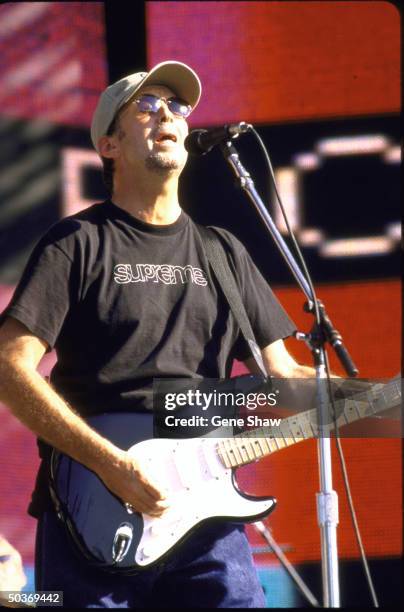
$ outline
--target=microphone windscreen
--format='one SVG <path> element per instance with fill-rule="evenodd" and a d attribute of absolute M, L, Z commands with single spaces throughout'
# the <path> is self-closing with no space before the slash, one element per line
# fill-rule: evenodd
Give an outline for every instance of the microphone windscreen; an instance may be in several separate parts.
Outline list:
<path fill-rule="evenodd" d="M 184 141 L 184 146 L 187 152 L 191 155 L 199 156 L 206 153 L 206 149 L 201 145 L 199 139 L 201 135 L 207 133 L 208 130 L 202 129 L 197 130 L 192 130 L 187 136 Z"/>

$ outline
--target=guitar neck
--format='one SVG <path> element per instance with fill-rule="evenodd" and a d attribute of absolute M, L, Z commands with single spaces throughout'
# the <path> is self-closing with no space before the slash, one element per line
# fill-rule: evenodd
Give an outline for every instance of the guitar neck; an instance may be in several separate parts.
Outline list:
<path fill-rule="evenodd" d="M 230 438 L 221 439 L 218 443 L 217 451 L 224 465 L 228 468 L 239 467 L 258 460 L 277 451 L 288 447 L 301 441 L 318 436 L 319 430 L 317 422 L 317 409 L 312 409 L 307 411 L 282 419 L 279 426 L 269 427 L 261 427 L 249 430 Z M 336 423 L 338 428 L 358 420 L 371 416 L 398 405 L 401 399 L 400 379 L 394 379 L 386 384 L 376 384 L 371 390 L 355 395 L 355 399 L 346 399 L 334 401 L 337 416 Z M 329 435 L 335 428 L 335 420 L 321 428 L 321 435 Z"/>

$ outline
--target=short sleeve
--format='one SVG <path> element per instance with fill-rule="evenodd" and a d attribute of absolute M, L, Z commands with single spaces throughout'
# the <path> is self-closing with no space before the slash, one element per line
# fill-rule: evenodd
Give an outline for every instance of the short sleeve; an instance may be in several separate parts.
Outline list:
<path fill-rule="evenodd" d="M 50 242 L 45 236 L 37 245 L 31 255 L 9 305 L 1 315 L 0 320 L 0 325 L 7 316 L 13 317 L 22 323 L 36 336 L 46 341 L 50 348 L 53 348 L 59 335 L 68 311 L 75 296 L 72 259 L 58 244 Z"/>
<path fill-rule="evenodd" d="M 254 332 L 255 338 L 260 349 L 278 340 L 288 337 L 294 333 L 296 326 L 289 317 L 265 279 L 254 263 L 243 245 L 235 237 L 231 235 L 230 246 L 228 237 L 224 236 L 230 248 L 230 262 L 234 270 L 235 276 L 239 286 L 248 317 Z M 234 356 L 241 361 L 251 356 L 251 352 L 243 338 L 240 335 L 235 347 Z"/>

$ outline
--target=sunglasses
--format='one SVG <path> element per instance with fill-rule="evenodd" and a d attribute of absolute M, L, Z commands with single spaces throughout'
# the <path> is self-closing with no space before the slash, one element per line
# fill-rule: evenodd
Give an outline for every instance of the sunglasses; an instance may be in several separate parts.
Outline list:
<path fill-rule="evenodd" d="M 156 113 L 161 107 L 163 102 L 166 104 L 172 114 L 184 118 L 188 117 L 192 111 L 192 107 L 180 98 L 174 97 L 168 98 L 160 97 L 150 94 L 144 94 L 134 100 L 137 105 L 139 111 L 143 113 Z"/>

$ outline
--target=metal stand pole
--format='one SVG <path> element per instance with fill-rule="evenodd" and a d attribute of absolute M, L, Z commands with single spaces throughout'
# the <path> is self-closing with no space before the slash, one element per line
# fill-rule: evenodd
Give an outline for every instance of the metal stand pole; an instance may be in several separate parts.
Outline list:
<path fill-rule="evenodd" d="M 326 377 L 325 362 L 315 366 L 316 371 L 319 414 L 319 435 L 317 445 L 319 469 L 320 491 L 316 496 L 318 521 L 320 526 L 321 542 L 322 572 L 323 593 L 324 607 L 340 607 L 339 574 L 337 550 L 338 499 L 332 487 L 331 443 L 329 424 L 330 424 L 329 414 L 324 408 L 328 403 L 328 394 L 326 386 Z M 320 349 L 319 356 L 320 360 L 324 360 L 324 353 Z"/>
<path fill-rule="evenodd" d="M 322 304 L 317 302 L 317 308 L 321 318 L 321 330 L 314 326 L 313 333 L 308 336 L 299 334 L 310 340 L 316 374 L 319 431 L 318 440 L 318 453 L 320 480 L 320 492 L 317 496 L 318 519 L 320 524 L 324 607 L 340 607 L 336 527 L 338 523 L 338 505 L 337 494 L 332 488 L 332 476 L 329 420 L 327 416 L 328 396 L 325 378 L 326 374 L 324 344 L 327 339 L 331 343 L 349 375 L 355 375 L 357 371 L 337 331 L 333 328 Z M 250 175 L 239 160 L 238 152 L 231 141 L 221 144 L 222 153 L 239 180 L 240 186 L 248 195 L 308 300 L 305 310 L 315 313 L 315 298 L 306 279 L 301 271 L 282 236 L 276 227 L 257 191 Z"/>

